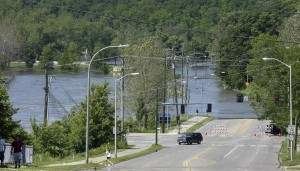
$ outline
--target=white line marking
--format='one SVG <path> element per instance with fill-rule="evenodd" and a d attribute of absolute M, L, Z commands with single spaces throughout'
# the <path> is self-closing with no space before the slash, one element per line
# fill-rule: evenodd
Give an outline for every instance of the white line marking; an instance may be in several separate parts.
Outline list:
<path fill-rule="evenodd" d="M 224 157 L 225 159 L 227 157 L 236 150 L 239 146 L 236 146 L 228 152 Z"/>

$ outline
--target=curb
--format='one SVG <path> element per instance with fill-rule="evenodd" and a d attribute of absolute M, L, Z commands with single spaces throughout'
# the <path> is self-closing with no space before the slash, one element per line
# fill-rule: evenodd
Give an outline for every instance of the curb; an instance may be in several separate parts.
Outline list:
<path fill-rule="evenodd" d="M 278 166 L 276 167 L 280 168 L 284 168 L 285 171 L 287 169 L 284 167 L 282 167 L 282 161 L 280 157 L 281 152 L 283 147 L 283 142 L 285 141 L 281 141 L 281 145 L 278 155 L 277 154 L 278 160 L 277 158 L 278 162 Z"/>

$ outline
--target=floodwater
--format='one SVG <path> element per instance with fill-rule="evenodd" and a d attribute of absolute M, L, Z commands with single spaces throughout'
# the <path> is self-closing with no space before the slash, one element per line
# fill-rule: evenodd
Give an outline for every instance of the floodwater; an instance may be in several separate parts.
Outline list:
<path fill-rule="evenodd" d="M 16 74 L 14 80 L 11 81 L 9 87 L 9 95 L 14 107 L 18 109 L 17 114 L 14 115 L 14 119 L 20 121 L 22 126 L 28 130 L 31 128 L 31 124 L 30 120 L 34 119 L 38 122 L 42 122 L 44 117 L 44 95 L 45 77 L 43 74 L 39 74 L 27 72 L 23 73 Z M 49 122 L 52 122 L 63 117 L 67 115 L 71 108 L 79 104 L 84 100 L 85 100 L 87 83 L 87 73 L 77 73 L 75 74 L 59 74 L 51 75 L 50 78 L 48 118 Z M 111 88 L 113 78 L 111 76 L 107 76 L 91 73 L 91 85 L 101 83 L 108 83 Z"/>
<path fill-rule="evenodd" d="M 196 109 L 201 113 L 205 113 L 208 103 L 212 104 L 212 115 L 218 118 L 254 118 L 256 117 L 255 113 L 247 102 L 239 103 L 236 102 L 236 92 L 229 90 L 224 90 L 215 76 L 213 76 L 213 69 L 202 67 L 193 67 L 189 69 L 189 79 L 188 83 L 189 95 L 189 104 L 185 110 L 189 113 L 196 113 Z M 9 95 L 14 107 L 18 109 L 18 113 L 14 115 L 14 119 L 20 121 L 23 127 L 29 131 L 31 127 L 30 120 L 34 118 L 39 122 L 43 121 L 44 113 L 44 89 L 45 79 L 43 74 L 38 74 L 27 72 L 17 73 L 9 86 Z M 50 81 L 49 112 L 49 122 L 52 122 L 66 116 L 73 106 L 77 105 L 85 99 L 87 83 L 87 75 L 86 71 L 81 73 L 71 74 L 60 74 L 52 75 Z M 113 89 L 113 77 L 91 73 L 91 83 L 108 83 L 112 91 Z M 167 106 L 167 112 L 172 115 L 176 114 L 174 106 Z M 179 96 L 178 103 L 182 102 Z M 171 98 L 168 102 L 172 102 Z"/>

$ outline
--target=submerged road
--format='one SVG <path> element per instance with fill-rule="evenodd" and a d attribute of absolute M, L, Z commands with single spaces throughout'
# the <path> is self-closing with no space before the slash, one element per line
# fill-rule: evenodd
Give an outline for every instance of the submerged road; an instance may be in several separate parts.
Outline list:
<path fill-rule="evenodd" d="M 265 171 L 279 171 L 277 157 L 281 142 L 284 139 L 281 137 L 269 136 L 264 133 L 264 130 L 266 123 L 255 119 L 224 119 L 222 120 L 214 120 L 199 130 L 204 136 L 204 140 L 202 144 L 186 145 L 180 145 L 176 144 L 177 135 L 166 134 L 159 137 L 159 143 L 165 146 L 163 150 L 149 155 L 138 158 L 115 165 L 109 170 L 120 171 L 159 171 L 163 170 L 170 171 L 218 171 L 222 170 L 235 171 L 256 171 L 260 170 Z M 134 136 L 128 137 L 129 142 L 136 144 L 140 146 L 151 144 L 155 141 L 153 135 L 136 135 Z"/>

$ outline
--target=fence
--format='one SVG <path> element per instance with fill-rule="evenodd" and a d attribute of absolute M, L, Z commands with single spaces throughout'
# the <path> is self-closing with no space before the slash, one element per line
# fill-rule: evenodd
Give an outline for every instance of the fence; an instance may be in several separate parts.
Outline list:
<path fill-rule="evenodd" d="M 24 150 L 23 149 L 22 154 L 21 163 L 24 164 L 32 164 L 33 162 L 33 147 L 31 146 L 26 146 Z M 13 157 L 11 153 L 11 145 L 7 144 L 6 143 L 6 148 L 4 156 L 5 156 L 4 159 L 4 163 L 6 164 L 10 164 L 14 163 Z"/>

